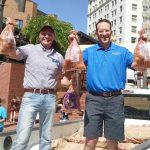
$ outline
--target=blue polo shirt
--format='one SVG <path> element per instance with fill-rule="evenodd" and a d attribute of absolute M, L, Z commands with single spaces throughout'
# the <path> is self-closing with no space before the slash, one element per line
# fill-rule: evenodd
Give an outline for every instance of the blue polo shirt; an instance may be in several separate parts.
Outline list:
<path fill-rule="evenodd" d="M 131 66 L 133 59 L 133 55 L 129 50 L 124 47 L 119 46 L 113 43 L 110 43 L 109 48 L 104 50 L 99 43 L 91 47 L 87 48 L 83 51 L 83 60 L 87 68 L 86 80 L 87 91 L 94 92 L 109 92 L 119 90 L 121 90 L 125 88 L 126 76 L 126 67 L 131 68 Z"/>

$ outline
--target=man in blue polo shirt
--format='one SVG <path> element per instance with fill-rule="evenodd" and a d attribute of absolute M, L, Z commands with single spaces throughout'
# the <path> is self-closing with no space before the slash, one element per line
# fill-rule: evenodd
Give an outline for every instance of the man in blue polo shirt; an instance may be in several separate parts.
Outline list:
<path fill-rule="evenodd" d="M 111 24 L 108 20 L 104 19 L 99 21 L 96 25 L 96 34 L 98 38 L 99 43 L 83 51 L 83 58 L 84 62 L 87 67 L 87 91 L 88 91 L 86 99 L 85 117 L 84 120 L 85 122 L 84 135 L 86 138 L 85 150 L 91 150 L 95 149 L 98 137 L 103 136 L 103 122 L 104 124 L 104 135 L 107 140 L 107 150 L 117 150 L 118 146 L 117 145 L 118 141 L 124 140 L 124 99 L 122 93 L 121 95 L 121 90 L 125 88 L 126 76 L 126 67 L 131 68 L 133 60 L 133 56 L 131 52 L 127 49 L 123 47 L 117 45 L 111 42 Z"/>
<path fill-rule="evenodd" d="M 85 108 L 84 127 L 84 135 L 86 139 L 84 150 L 95 150 L 96 145 L 97 143 L 98 137 L 104 136 L 107 140 L 107 150 L 118 150 L 119 148 L 118 141 L 124 140 L 124 122 L 125 118 L 124 113 L 124 98 L 121 92 L 125 87 L 126 77 L 126 69 L 131 68 L 132 70 L 133 55 L 127 48 L 119 46 L 111 42 L 111 34 L 112 34 L 110 21 L 106 19 L 102 19 L 97 22 L 96 27 L 96 34 L 98 38 L 98 44 L 88 48 L 83 51 L 83 60 L 86 66 L 87 72 L 86 76 L 87 92 Z M 70 36 L 69 38 L 70 42 L 75 36 Z M 104 127 L 104 133 L 102 132 Z"/>

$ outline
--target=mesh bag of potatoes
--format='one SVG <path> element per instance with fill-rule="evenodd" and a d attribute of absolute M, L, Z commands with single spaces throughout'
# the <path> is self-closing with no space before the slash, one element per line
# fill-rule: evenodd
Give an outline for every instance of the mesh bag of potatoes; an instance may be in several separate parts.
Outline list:
<path fill-rule="evenodd" d="M 0 54 L 7 54 L 12 52 L 12 50 L 16 49 L 16 43 L 15 39 L 14 34 L 13 34 L 16 23 L 16 22 L 15 20 L 11 18 L 7 18 L 6 25 L 4 29 L 2 31 L 0 35 Z"/>
<path fill-rule="evenodd" d="M 70 42 L 70 44 L 66 51 L 64 65 L 64 70 L 79 69 L 85 69 L 85 65 L 84 65 L 82 57 L 82 52 L 78 44 L 77 39 L 77 32 L 73 30 L 72 30 L 69 36 Z"/>
<path fill-rule="evenodd" d="M 144 37 L 140 38 L 140 39 L 137 44 L 134 51 L 134 58 L 132 66 L 134 68 L 137 70 L 142 71 L 146 68 L 150 68 L 150 62 L 149 49 L 147 43 L 147 41 L 144 29 L 143 28 L 140 32 L 139 30 L 140 37 L 143 35 L 145 35 L 145 39 Z"/>

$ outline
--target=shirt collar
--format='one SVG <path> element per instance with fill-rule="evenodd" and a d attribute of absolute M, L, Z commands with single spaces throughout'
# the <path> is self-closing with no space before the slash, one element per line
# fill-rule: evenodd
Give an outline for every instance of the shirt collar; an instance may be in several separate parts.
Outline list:
<path fill-rule="evenodd" d="M 112 42 L 110 42 L 109 47 L 106 49 L 102 48 L 101 44 L 99 42 L 97 45 L 97 50 L 109 51 L 110 50 L 114 49 L 114 43 Z"/>
<path fill-rule="evenodd" d="M 47 49 L 42 46 L 42 44 L 40 44 L 40 46 L 42 49 L 44 51 L 49 54 L 51 54 L 55 51 L 54 50 L 53 48 Z"/>

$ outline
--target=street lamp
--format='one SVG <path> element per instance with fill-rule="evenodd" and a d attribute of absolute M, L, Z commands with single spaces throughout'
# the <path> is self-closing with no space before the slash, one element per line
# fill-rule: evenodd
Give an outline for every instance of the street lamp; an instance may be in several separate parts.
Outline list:
<path fill-rule="evenodd" d="M 3 19 L 3 13 L 4 5 L 6 0 L 0 0 L 0 33 L 2 31 Z M 16 1 L 18 8 L 19 13 L 20 12 L 24 12 L 25 10 L 25 8 L 26 0 L 16 0 Z"/>

